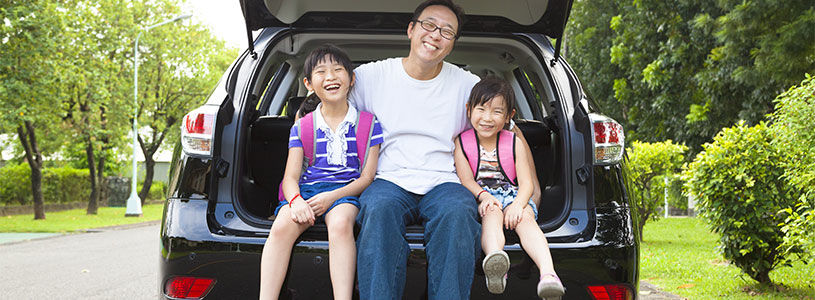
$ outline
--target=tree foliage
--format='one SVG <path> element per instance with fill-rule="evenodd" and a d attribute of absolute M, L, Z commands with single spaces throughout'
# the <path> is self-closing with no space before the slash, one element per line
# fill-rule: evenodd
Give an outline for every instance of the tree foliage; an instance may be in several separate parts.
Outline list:
<path fill-rule="evenodd" d="M 648 143 L 634 141 L 626 151 L 629 158 L 629 167 L 634 193 L 638 195 L 636 204 L 639 212 L 639 225 L 640 238 L 642 241 L 642 228 L 647 220 L 658 218 L 657 209 L 664 201 L 664 191 L 663 176 L 668 176 L 679 171 L 684 161 L 684 154 L 687 150 L 686 146 L 669 141 Z"/>
<path fill-rule="evenodd" d="M 588 90 L 609 113 L 623 123 L 629 136 L 636 140 L 651 141 L 674 139 L 691 147 L 692 153 L 698 152 L 702 143 L 709 141 L 721 128 L 730 126 L 740 119 L 754 125 L 772 111 L 772 99 L 787 87 L 799 82 L 805 73 L 815 69 L 815 5 L 806 0 L 785 1 L 747 1 L 637 0 L 633 1 L 613 0 L 589 1 L 576 1 L 570 20 L 567 42 L 569 59 Z"/>
<path fill-rule="evenodd" d="M 163 145 L 165 140 L 175 140 L 179 138 L 181 120 L 185 114 L 204 101 L 218 80 L 237 54 L 237 50 L 225 46 L 224 42 L 213 37 L 207 28 L 197 24 L 184 25 L 180 24 L 172 25 L 168 24 L 145 32 L 139 46 L 139 98 L 138 114 L 140 128 L 149 128 L 138 136 L 139 145 L 145 158 L 145 179 L 139 195 L 142 200 L 146 199 L 151 189 L 155 162 L 153 157 Z M 164 15 L 155 17 L 160 20 L 172 18 L 174 9 L 163 9 Z"/>
<path fill-rule="evenodd" d="M 91 1 L 87 0 L 37 1 L 16 2 L 0 0 L 0 38 L 3 54 L 0 58 L 0 107 L 5 113 L 0 115 L 0 130 L 17 135 L 31 169 L 35 203 L 41 203 L 42 191 L 36 186 L 40 183 L 43 154 L 56 152 L 64 145 L 74 163 L 89 170 L 88 182 L 91 188 L 87 213 L 96 213 L 97 201 L 106 173 L 118 164 L 109 161 L 121 157 L 115 150 L 126 153 L 133 112 L 138 110 L 139 120 L 149 134 L 140 137 L 150 175 L 152 158 L 165 139 L 177 139 L 180 119 L 194 104 L 202 102 L 233 58 L 237 55 L 236 49 L 229 49 L 201 25 L 184 22 L 157 27 L 143 34 L 139 47 L 140 65 L 139 106 L 133 104 L 134 42 L 137 35 L 146 27 L 181 14 L 179 0 L 150 0 L 146 1 L 114 0 Z M 76 151 L 84 152 L 83 158 L 77 159 Z M 45 217 L 38 209 L 37 218 Z M 147 183 L 145 193 L 150 189 Z"/>
<path fill-rule="evenodd" d="M 784 235 L 778 224 L 785 220 L 786 215 L 778 212 L 794 205 L 794 193 L 783 180 L 779 180 L 785 173 L 779 162 L 786 158 L 771 143 L 773 134 L 763 122 L 750 128 L 743 121 L 732 127 L 723 129 L 715 138 L 713 142 L 704 145 L 704 151 L 698 154 L 694 160 L 683 173 L 685 183 L 685 192 L 697 199 L 701 214 L 712 226 L 713 231 L 720 234 L 720 247 L 724 257 L 732 262 L 750 277 L 761 283 L 771 283 L 769 272 L 778 266 L 788 264 L 789 259 L 779 248 Z"/>
<path fill-rule="evenodd" d="M 813 209 L 815 205 L 815 124 L 812 120 L 815 115 L 815 78 L 807 75 L 805 80 L 799 85 L 791 88 L 774 100 L 776 107 L 772 119 L 771 130 L 775 136 L 773 144 L 781 153 L 788 155 L 790 159 L 781 161 L 785 171 L 784 177 L 800 194 L 800 202 L 795 209 L 787 209 L 786 212 L 790 214 L 782 229 L 786 234 L 782 249 L 788 252 L 796 252 L 800 250 L 804 257 L 811 262 L 815 262 L 815 213 Z"/>
<path fill-rule="evenodd" d="M 16 134 L 31 172 L 31 188 L 35 210 L 34 219 L 44 219 L 45 215 L 43 206 L 42 179 L 43 156 L 56 150 L 55 143 L 59 140 L 56 126 L 59 120 L 58 108 L 60 99 L 64 95 L 61 88 L 67 66 L 62 55 L 62 50 L 66 41 L 60 33 L 64 25 L 65 13 L 57 4 L 46 1 L 34 1 L 19 2 L 0 0 L 0 45 L 3 53 L 0 57 L 0 112 L 0 127 L 4 132 Z M 47 139 L 43 136 L 54 137 Z"/>

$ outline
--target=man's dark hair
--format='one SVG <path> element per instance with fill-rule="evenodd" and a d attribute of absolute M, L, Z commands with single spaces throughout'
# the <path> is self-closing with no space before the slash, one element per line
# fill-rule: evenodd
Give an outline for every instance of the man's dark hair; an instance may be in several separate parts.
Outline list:
<path fill-rule="evenodd" d="M 327 60 L 336 62 L 342 65 L 351 76 L 353 76 L 353 67 L 352 62 L 347 53 L 335 45 L 329 44 L 325 44 L 311 51 L 305 60 L 304 67 L 305 76 L 310 83 L 313 70 L 319 63 Z"/>
<path fill-rule="evenodd" d="M 458 5 L 454 3 L 450 0 L 428 0 L 418 5 L 415 10 L 411 21 L 416 27 L 416 22 L 421 14 L 427 7 L 435 5 L 439 5 L 444 6 L 450 9 L 455 15 L 457 19 L 458 24 L 455 38 L 458 39 L 461 35 L 464 19 L 464 12 L 462 8 Z"/>
<path fill-rule="evenodd" d="M 497 96 L 502 96 L 505 102 L 506 111 L 505 113 L 508 117 L 515 108 L 515 97 L 514 92 L 510 85 L 506 80 L 496 77 L 486 77 L 477 83 L 472 90 L 467 104 L 468 112 L 468 116 L 477 105 L 482 105 L 488 102 Z"/>

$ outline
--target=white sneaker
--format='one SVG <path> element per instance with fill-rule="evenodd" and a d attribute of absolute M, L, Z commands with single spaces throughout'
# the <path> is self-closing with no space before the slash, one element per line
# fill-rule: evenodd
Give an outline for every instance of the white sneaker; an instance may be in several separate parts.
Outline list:
<path fill-rule="evenodd" d="M 562 284 L 560 280 L 556 274 L 547 273 L 541 275 L 541 278 L 537 286 L 537 292 L 538 296 L 542 299 L 549 300 L 560 300 L 565 293 L 565 289 Z"/>
<path fill-rule="evenodd" d="M 486 256 L 482 263 L 482 267 L 484 271 L 488 291 L 494 294 L 500 294 L 504 292 L 506 284 L 506 276 L 510 266 L 509 258 L 506 252 L 502 251 L 495 251 Z"/>

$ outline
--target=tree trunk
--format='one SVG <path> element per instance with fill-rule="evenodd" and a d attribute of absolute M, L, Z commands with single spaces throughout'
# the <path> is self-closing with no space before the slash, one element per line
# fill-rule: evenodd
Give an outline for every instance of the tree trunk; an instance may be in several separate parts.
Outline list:
<path fill-rule="evenodd" d="M 97 206 L 101 206 L 104 207 L 108 206 L 108 196 L 107 181 L 105 177 L 104 166 L 106 158 L 103 151 L 102 155 L 100 155 L 99 160 L 97 164 L 97 182 L 99 193 L 97 199 Z"/>
<path fill-rule="evenodd" d="M 152 155 L 148 156 L 145 156 L 145 176 L 143 184 L 140 193 L 139 191 L 139 196 L 141 199 L 143 206 L 149 194 L 150 187 L 151 187 L 154 175 L 154 170 L 155 162 L 152 157 Z"/>
<path fill-rule="evenodd" d="M 34 219 L 36 220 L 45 219 L 42 188 L 42 156 L 36 140 L 36 136 L 33 125 L 30 121 L 25 121 L 23 125 L 17 128 L 18 137 L 22 143 L 25 153 L 26 159 L 30 167 L 31 173 L 31 183 L 34 206 Z"/>
<path fill-rule="evenodd" d="M 769 274 L 770 270 L 769 269 L 767 270 L 763 270 L 758 272 L 754 278 L 757 281 L 762 284 L 772 284 L 772 280 L 770 279 Z"/>
<path fill-rule="evenodd" d="M 89 176 L 91 187 L 91 192 L 86 212 L 86 214 L 93 215 L 97 214 L 98 210 L 98 195 L 97 174 L 94 157 L 93 148 L 93 143 L 89 136 L 86 140 L 86 152 L 90 176 Z"/>

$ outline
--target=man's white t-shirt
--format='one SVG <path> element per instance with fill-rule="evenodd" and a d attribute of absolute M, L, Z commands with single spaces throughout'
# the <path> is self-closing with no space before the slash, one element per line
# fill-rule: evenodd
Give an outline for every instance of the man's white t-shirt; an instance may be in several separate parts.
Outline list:
<path fill-rule="evenodd" d="M 455 137 L 469 126 L 466 114 L 466 103 L 472 88 L 481 78 L 452 64 L 444 62 L 440 74 L 430 80 L 418 80 L 409 76 L 404 69 L 401 58 L 392 58 L 362 65 L 355 69 L 356 83 L 349 96 L 350 102 L 358 109 L 374 113 L 383 128 L 384 142 L 380 150 L 377 172 L 377 178 L 388 180 L 413 193 L 424 194 L 439 184 L 447 182 L 460 182 L 455 172 L 453 153 Z"/>

